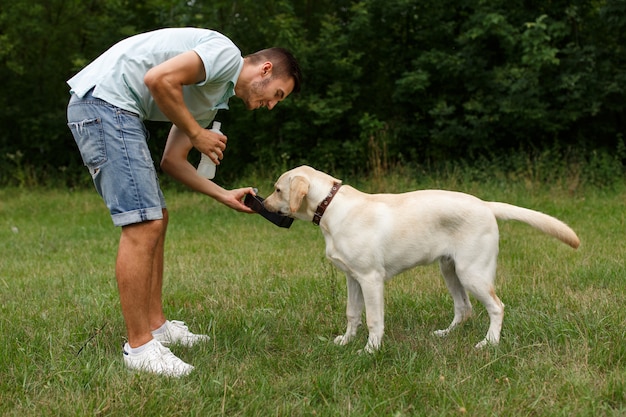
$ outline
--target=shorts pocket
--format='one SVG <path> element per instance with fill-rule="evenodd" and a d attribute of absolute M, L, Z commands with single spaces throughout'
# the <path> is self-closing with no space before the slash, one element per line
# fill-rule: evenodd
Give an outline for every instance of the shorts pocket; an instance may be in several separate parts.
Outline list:
<path fill-rule="evenodd" d="M 78 122 L 71 122 L 67 124 L 70 129 L 77 145 L 84 163 L 92 173 L 95 171 L 107 161 L 107 157 L 103 126 L 100 117 L 93 119 L 88 119 Z"/>

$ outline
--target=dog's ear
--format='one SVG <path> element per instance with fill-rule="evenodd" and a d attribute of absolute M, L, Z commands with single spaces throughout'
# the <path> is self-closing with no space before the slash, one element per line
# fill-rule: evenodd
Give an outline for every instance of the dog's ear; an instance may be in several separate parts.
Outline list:
<path fill-rule="evenodd" d="M 290 186 L 289 204 L 291 213 L 294 213 L 298 211 L 302 203 L 303 197 L 308 193 L 309 185 L 309 181 L 304 177 L 300 176 L 296 176 L 291 179 Z"/>

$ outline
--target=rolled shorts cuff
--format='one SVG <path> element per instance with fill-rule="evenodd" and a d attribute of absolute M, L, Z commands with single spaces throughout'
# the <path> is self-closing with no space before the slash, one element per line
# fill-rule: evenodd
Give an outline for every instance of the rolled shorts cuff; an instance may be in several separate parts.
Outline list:
<path fill-rule="evenodd" d="M 142 222 L 154 220 L 159 220 L 163 219 L 163 209 L 165 207 L 159 207 L 145 208 L 122 213 L 115 214 L 111 215 L 114 225 L 119 227 Z"/>

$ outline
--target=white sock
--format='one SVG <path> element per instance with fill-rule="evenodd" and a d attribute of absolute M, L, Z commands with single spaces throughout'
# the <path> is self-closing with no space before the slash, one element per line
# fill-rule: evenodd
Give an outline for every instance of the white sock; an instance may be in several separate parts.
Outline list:
<path fill-rule="evenodd" d="M 133 348 L 128 344 L 127 343 L 129 352 L 127 353 L 134 355 L 141 354 L 146 348 L 149 345 L 155 340 L 153 339 L 148 342 L 140 346 Z"/>
<path fill-rule="evenodd" d="M 167 328 L 168 322 L 168 320 L 166 320 L 160 327 L 156 329 L 151 332 L 153 335 L 165 333 Z"/>

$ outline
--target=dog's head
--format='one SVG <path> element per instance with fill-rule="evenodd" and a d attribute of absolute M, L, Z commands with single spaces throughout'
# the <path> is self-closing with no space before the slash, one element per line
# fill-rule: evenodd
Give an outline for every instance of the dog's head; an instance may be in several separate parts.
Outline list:
<path fill-rule="evenodd" d="M 267 210 L 273 212 L 303 220 L 311 221 L 316 208 L 325 197 L 335 182 L 342 182 L 329 175 L 308 166 L 300 166 L 282 174 L 276 182 L 274 188 L 274 192 L 265 199 L 264 205 Z"/>

